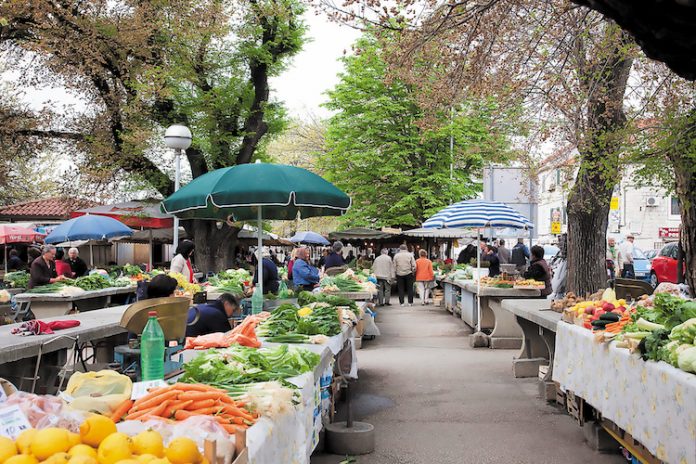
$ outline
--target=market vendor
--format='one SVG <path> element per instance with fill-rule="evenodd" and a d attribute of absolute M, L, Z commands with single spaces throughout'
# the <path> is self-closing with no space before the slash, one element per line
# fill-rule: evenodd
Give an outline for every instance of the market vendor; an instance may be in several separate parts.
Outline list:
<path fill-rule="evenodd" d="M 293 282 L 296 288 L 304 290 L 311 291 L 317 286 L 319 285 L 320 278 L 318 270 L 309 263 L 309 253 L 308 249 L 303 247 L 298 249 L 296 255 L 296 259 L 292 269 L 293 278 Z"/>
<path fill-rule="evenodd" d="M 500 263 L 497 252 L 497 248 L 494 246 L 489 244 L 485 246 L 485 252 L 480 259 L 489 263 L 489 277 L 495 277 L 501 274 Z"/>
<path fill-rule="evenodd" d="M 68 258 L 67 263 L 69 264 L 72 271 L 72 277 L 76 278 L 84 276 L 88 273 L 88 269 L 87 265 L 84 260 L 79 257 L 79 253 L 78 249 L 73 247 L 68 250 Z"/>
<path fill-rule="evenodd" d="M 187 320 L 186 337 L 193 337 L 220 332 L 226 332 L 232 329 L 229 319 L 236 314 L 240 314 L 241 310 L 237 300 L 231 293 L 222 293 L 218 299 L 205 304 L 200 304 L 189 309 Z"/>
<path fill-rule="evenodd" d="M 190 259 L 195 249 L 195 246 L 193 242 L 189 240 L 183 240 L 178 246 L 174 257 L 171 262 L 170 268 L 170 272 L 181 274 L 190 283 L 194 283 L 195 281 L 193 269 Z"/>
<path fill-rule="evenodd" d="M 147 299 L 170 297 L 174 296 L 175 290 L 177 289 L 178 283 L 176 279 L 165 274 L 159 274 L 153 278 L 147 285 L 147 292 L 146 290 Z"/>
<path fill-rule="evenodd" d="M 343 244 L 341 241 L 335 241 L 332 245 L 331 250 L 326 257 L 324 263 L 324 269 L 327 270 L 334 267 L 340 267 L 346 264 L 342 256 Z"/>
<path fill-rule="evenodd" d="M 541 290 L 541 297 L 545 298 L 547 296 L 552 293 L 551 276 L 551 270 L 544 258 L 544 248 L 538 245 L 536 245 L 531 248 L 531 260 L 529 268 L 524 274 L 524 279 L 532 279 L 544 282 L 545 286 L 543 290 Z"/>
<path fill-rule="evenodd" d="M 52 245 L 44 245 L 41 250 L 41 256 L 37 258 L 32 262 L 30 270 L 30 276 L 27 288 L 30 289 L 43 285 L 49 284 L 64 280 L 65 276 L 58 276 L 56 272 L 55 261 L 56 247 Z"/>
<path fill-rule="evenodd" d="M 8 272 L 22 271 L 26 269 L 26 265 L 19 256 L 19 252 L 15 249 L 9 250 L 8 267 Z"/>
<path fill-rule="evenodd" d="M 268 249 L 264 247 L 262 250 L 263 282 L 263 292 L 268 293 L 277 294 L 279 287 L 279 280 L 278 269 L 275 263 L 272 261 L 270 253 Z M 258 285 L 258 263 L 257 268 L 254 273 L 253 280 L 254 285 Z"/>

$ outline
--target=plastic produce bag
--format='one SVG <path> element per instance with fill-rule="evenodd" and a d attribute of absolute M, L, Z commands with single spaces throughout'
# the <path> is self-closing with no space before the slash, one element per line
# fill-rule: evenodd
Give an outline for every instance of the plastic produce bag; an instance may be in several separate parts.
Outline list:
<path fill-rule="evenodd" d="M 55 417 L 59 415 L 63 407 L 63 403 L 58 397 L 50 395 L 38 395 L 19 391 L 12 394 L 8 397 L 7 401 L 2 404 L 2 407 L 7 407 L 15 405 L 24 413 L 32 427 L 39 428 L 40 423 L 46 418 Z"/>
<path fill-rule="evenodd" d="M 131 397 L 132 383 L 128 377 L 111 370 L 104 370 L 96 372 L 75 373 L 71 376 L 63 396 L 72 408 L 87 411 L 95 411 L 101 413 L 109 413 L 120 404 Z"/>
<path fill-rule="evenodd" d="M 286 281 L 281 281 L 279 285 L 278 296 L 279 299 L 285 299 L 290 297 L 287 286 L 285 282 Z"/>

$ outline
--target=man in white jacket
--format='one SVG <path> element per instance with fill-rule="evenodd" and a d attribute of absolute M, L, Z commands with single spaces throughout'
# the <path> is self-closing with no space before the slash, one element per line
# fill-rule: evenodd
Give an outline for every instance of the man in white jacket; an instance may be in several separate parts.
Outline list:
<path fill-rule="evenodd" d="M 372 270 L 377 280 L 378 294 L 378 306 L 390 305 L 391 291 L 391 286 L 395 276 L 394 264 L 392 259 L 388 254 L 389 250 L 386 248 L 382 248 L 380 256 L 376 258 L 372 266 Z"/>
<path fill-rule="evenodd" d="M 414 291 L 413 287 L 414 281 L 414 275 L 416 268 L 416 264 L 414 256 L 408 249 L 407 245 L 403 244 L 400 247 L 400 251 L 395 255 L 393 259 L 399 296 L 400 305 L 404 307 L 405 295 L 407 292 L 408 296 L 408 302 L 409 306 L 413 306 Z"/>

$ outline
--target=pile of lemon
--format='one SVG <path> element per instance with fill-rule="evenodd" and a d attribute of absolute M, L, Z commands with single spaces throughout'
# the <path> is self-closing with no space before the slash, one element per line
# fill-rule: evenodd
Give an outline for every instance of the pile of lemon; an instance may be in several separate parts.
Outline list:
<path fill-rule="evenodd" d="M 199 451 L 194 441 L 184 437 L 174 439 L 165 448 L 162 436 L 156 431 L 146 430 L 131 438 L 126 434 L 118 432 L 114 423 L 110 418 L 94 414 L 81 425 L 79 435 L 60 428 L 30 429 L 25 431 L 14 441 L 5 437 L 0 437 L 0 464 L 36 464 L 40 463 L 53 464 L 209 464 Z"/>

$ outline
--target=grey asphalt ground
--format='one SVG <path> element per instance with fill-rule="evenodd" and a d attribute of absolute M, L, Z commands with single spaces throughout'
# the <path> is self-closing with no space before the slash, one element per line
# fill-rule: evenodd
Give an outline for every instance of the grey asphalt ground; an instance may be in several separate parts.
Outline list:
<path fill-rule="evenodd" d="M 473 349 L 468 346 L 468 326 L 441 308 L 417 306 L 401 308 L 393 303 L 391 307 L 380 308 L 377 320 L 382 336 L 372 341 L 365 341 L 358 355 L 360 377 L 353 402 L 355 418 L 373 424 L 376 431 L 376 451 L 369 455 L 355 457 L 355 464 L 462 464 L 466 463 L 537 464 L 575 463 L 614 464 L 625 462 L 619 455 L 599 454 L 585 444 L 581 428 L 564 412 L 538 398 L 536 379 L 513 379 L 511 363 L 516 350 Z M 347 457 L 315 453 L 310 464 L 338 464 Z"/>

